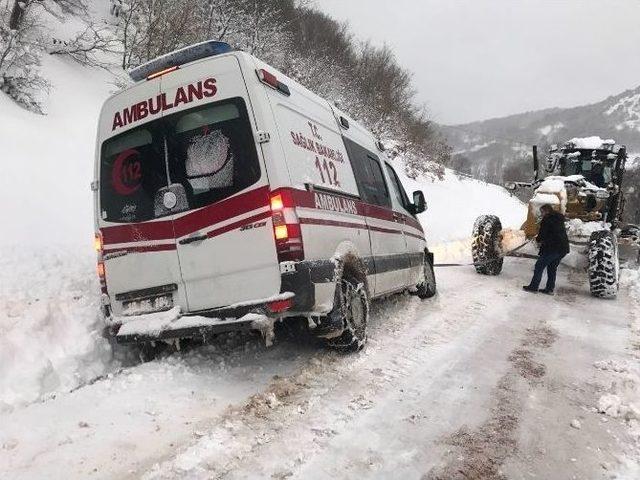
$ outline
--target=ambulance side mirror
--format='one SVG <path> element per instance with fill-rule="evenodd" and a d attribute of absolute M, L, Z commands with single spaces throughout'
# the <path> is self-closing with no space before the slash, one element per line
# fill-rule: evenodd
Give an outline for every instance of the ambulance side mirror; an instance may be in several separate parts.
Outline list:
<path fill-rule="evenodd" d="M 427 208 L 426 202 L 423 191 L 414 191 L 413 194 L 413 209 L 415 214 L 423 213 Z"/>

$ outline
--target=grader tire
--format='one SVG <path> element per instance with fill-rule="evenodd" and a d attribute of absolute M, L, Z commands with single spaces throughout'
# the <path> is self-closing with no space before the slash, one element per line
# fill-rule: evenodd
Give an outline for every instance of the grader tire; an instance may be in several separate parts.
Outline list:
<path fill-rule="evenodd" d="M 502 226 L 499 217 L 492 215 L 484 215 L 477 218 L 474 224 L 473 230 L 472 247 L 472 256 L 475 268 L 477 273 L 485 275 L 499 275 L 503 267 L 503 259 L 501 255 L 500 247 Z"/>
<path fill-rule="evenodd" d="M 611 299 L 616 297 L 619 289 L 619 261 L 617 240 L 614 234 L 609 231 L 604 230 L 593 232 L 590 237 L 589 250 L 589 264 L 588 271 L 591 295 L 600 298 Z"/>

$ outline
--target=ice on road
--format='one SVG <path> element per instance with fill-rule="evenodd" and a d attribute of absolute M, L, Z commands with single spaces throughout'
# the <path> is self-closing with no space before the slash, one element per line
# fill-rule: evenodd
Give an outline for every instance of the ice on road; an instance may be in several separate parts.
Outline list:
<path fill-rule="evenodd" d="M 528 280 L 530 264 L 521 260 L 508 260 L 502 277 L 481 277 L 468 268 L 438 270 L 440 294 L 429 302 L 402 295 L 374 304 L 368 348 L 356 355 L 341 355 L 288 339 L 278 339 L 275 346 L 267 349 L 257 337 L 224 337 L 224 341 L 121 370 L 69 393 L 0 414 L 0 477 L 16 479 L 57 478 L 145 478 L 149 479 L 268 478 L 514 478 L 638 478 L 639 336 L 638 305 L 623 290 L 618 301 L 591 299 L 583 273 L 563 268 L 556 297 L 526 294 L 519 287 Z M 601 411 L 601 401 L 614 401 L 617 415 Z"/>

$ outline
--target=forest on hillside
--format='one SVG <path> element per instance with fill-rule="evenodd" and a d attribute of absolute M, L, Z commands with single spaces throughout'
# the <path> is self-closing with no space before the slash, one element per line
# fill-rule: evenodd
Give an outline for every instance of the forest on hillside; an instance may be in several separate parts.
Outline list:
<path fill-rule="evenodd" d="M 205 40 L 219 40 L 255 55 L 339 106 L 361 122 L 385 142 L 393 156 L 404 155 L 408 175 L 427 174 L 441 176 L 450 157 L 450 148 L 422 107 L 416 104 L 411 73 L 400 65 L 389 48 L 356 39 L 346 24 L 337 22 L 304 1 L 278 0 L 263 2 L 256 0 L 195 0 L 187 2 L 177 0 L 0 0 L 0 90 L 27 109 L 44 115 L 43 94 L 49 90 L 49 82 L 40 69 L 44 55 L 63 55 L 89 67 L 108 69 L 123 80 L 125 71 L 170 51 Z M 61 35 L 49 27 L 56 22 L 65 26 Z M 121 87 L 128 82 L 120 80 Z"/>

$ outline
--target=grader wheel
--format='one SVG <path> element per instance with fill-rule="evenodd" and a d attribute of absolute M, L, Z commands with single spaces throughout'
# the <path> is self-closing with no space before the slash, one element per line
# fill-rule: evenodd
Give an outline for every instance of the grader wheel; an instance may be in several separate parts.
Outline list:
<path fill-rule="evenodd" d="M 504 261 L 501 255 L 500 247 L 502 226 L 499 217 L 492 215 L 484 215 L 477 218 L 474 224 L 473 230 L 472 249 L 472 256 L 475 268 L 477 273 L 485 275 L 499 275 L 502 270 Z"/>
<path fill-rule="evenodd" d="M 618 247 L 617 240 L 614 234 L 609 231 L 603 230 L 594 232 L 591 235 L 589 245 L 589 264 L 588 271 L 591 295 L 600 298 L 616 298 L 619 287 L 619 266 Z"/>

